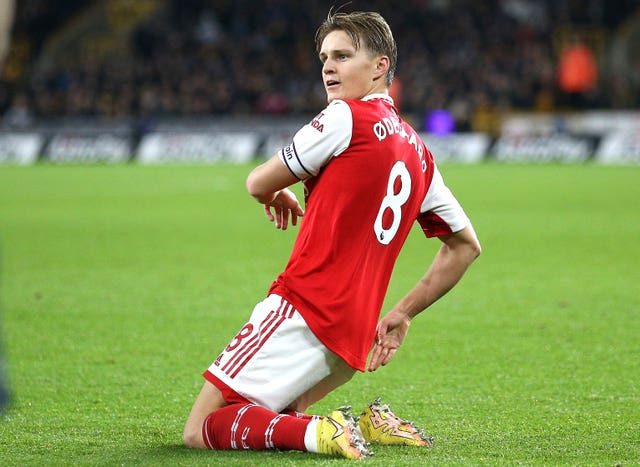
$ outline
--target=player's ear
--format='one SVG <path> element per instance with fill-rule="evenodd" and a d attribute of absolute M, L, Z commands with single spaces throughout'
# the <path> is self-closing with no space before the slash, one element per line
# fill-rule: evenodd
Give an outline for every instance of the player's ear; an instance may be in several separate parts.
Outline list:
<path fill-rule="evenodd" d="M 381 77 L 386 75 L 389 68 L 389 66 L 390 62 L 389 57 L 382 55 L 384 56 L 379 56 L 377 59 L 375 73 L 375 78 L 377 79 Z"/>

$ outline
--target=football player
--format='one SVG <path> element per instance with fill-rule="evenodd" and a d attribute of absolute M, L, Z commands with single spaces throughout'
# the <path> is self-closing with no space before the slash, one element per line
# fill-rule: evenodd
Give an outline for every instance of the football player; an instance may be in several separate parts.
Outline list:
<path fill-rule="evenodd" d="M 413 319 L 452 288 L 482 251 L 468 216 L 445 184 L 431 154 L 414 129 L 401 119 L 388 92 L 396 69 L 397 51 L 392 32 L 384 19 L 375 12 L 331 12 L 315 34 L 328 106 L 296 133 L 291 143 L 249 174 L 246 183 L 248 193 L 264 206 L 265 215 L 281 230 L 302 221 L 288 264 L 269 288 L 266 299 L 256 305 L 248 321 L 204 373 L 205 382 L 185 425 L 184 442 L 188 447 L 218 449 L 278 449 L 307 451 L 358 459 L 370 454 L 369 443 L 429 446 L 432 440 L 408 421 L 399 418 L 378 399 L 368 406 L 357 421 L 345 407 L 323 417 L 303 414 L 308 407 L 351 378 L 356 371 L 372 371 L 388 363 L 403 342 Z M 423 278 L 378 322 L 395 261 L 415 221 L 419 223 L 427 237 L 438 237 L 443 243 Z M 305 189 L 305 211 L 288 187 L 302 181 Z"/>

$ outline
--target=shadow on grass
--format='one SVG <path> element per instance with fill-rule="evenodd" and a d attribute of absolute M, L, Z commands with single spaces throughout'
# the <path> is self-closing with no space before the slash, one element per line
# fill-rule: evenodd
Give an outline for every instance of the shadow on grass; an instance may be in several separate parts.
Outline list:
<path fill-rule="evenodd" d="M 258 451 L 220 451 L 189 449 L 180 444 L 170 444 L 164 445 L 150 446 L 146 453 L 150 464 L 165 465 L 213 465 L 236 466 L 281 466 L 318 465 L 353 465 L 352 460 L 296 451 L 280 451 L 276 450 Z M 376 455 L 365 460 L 368 467 L 393 465 L 402 466 L 419 465 L 430 462 L 432 449 L 414 448 L 388 447 L 375 446 Z"/>
<path fill-rule="evenodd" d="M 352 462 L 345 459 L 328 457 L 321 455 L 296 451 L 280 451 L 276 450 L 256 451 L 242 451 L 238 450 L 228 451 L 219 451 L 192 449 L 187 448 L 181 444 L 173 444 L 150 446 L 145 450 L 146 456 L 141 452 L 141 457 L 145 457 L 150 463 L 178 465 L 213 465 L 236 466 L 264 466 L 333 465 L 344 462 Z"/>

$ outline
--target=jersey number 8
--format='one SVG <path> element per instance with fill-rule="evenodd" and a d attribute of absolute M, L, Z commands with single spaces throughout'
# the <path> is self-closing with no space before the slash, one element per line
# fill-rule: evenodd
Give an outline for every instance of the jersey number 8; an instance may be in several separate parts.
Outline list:
<path fill-rule="evenodd" d="M 411 178 L 408 169 L 403 161 L 396 161 L 390 172 L 387 188 L 387 192 L 381 203 L 378 213 L 374 222 L 374 231 L 379 242 L 384 245 L 388 245 L 394 238 L 400 226 L 402 213 L 401 208 L 408 200 L 411 190 Z M 393 215 L 391 224 L 387 229 L 383 225 L 383 216 L 388 208 Z M 399 190 L 396 194 L 396 184 L 399 179 Z"/>

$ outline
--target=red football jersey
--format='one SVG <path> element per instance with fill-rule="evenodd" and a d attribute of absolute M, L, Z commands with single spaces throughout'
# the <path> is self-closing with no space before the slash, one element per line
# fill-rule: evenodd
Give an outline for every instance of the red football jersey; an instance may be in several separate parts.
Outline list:
<path fill-rule="evenodd" d="M 385 95 L 372 95 L 362 100 L 336 100 L 296 134 L 292 143 L 279 152 L 280 158 L 305 185 L 306 211 L 288 264 L 269 290 L 284 297 L 296 307 L 316 336 L 331 350 L 343 358 L 350 366 L 363 371 L 375 336 L 375 330 L 395 262 L 414 222 L 419 220 L 428 237 L 460 230 L 468 224 L 467 216 L 443 182 L 432 156 L 414 130 L 400 118 L 390 98 Z"/>

